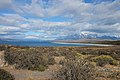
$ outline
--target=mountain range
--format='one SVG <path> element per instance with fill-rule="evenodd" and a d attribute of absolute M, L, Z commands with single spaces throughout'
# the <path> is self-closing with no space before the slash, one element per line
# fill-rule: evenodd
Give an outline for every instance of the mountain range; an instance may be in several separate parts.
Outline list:
<path fill-rule="evenodd" d="M 110 36 L 107 35 L 99 36 L 96 34 L 71 34 L 73 35 L 69 35 L 64 37 L 57 38 L 56 40 L 82 40 L 89 39 L 89 40 L 92 39 L 90 40 L 94 39 L 98 40 L 96 39 L 101 40 L 120 40 L 120 37 Z M 46 41 L 46 40 L 30 39 L 6 39 L 0 38 L 0 42 L 5 41 L 18 41 L 22 42 L 20 41 L 29 42 L 39 42 L 37 41 L 42 42 Z M 51 41 L 52 40 L 47 40 L 47 41 Z"/>
<path fill-rule="evenodd" d="M 58 39 L 63 40 L 74 40 L 87 39 L 102 39 L 105 40 L 103 39 L 108 40 L 120 40 L 120 37 L 110 36 L 107 35 L 99 36 L 96 34 L 74 34 L 66 36 Z"/>

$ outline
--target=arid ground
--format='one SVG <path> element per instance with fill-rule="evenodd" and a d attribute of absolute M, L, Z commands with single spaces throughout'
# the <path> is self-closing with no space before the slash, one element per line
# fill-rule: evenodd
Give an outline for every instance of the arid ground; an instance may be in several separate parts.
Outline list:
<path fill-rule="evenodd" d="M 120 80 L 120 46 L 116 46 L 98 47 L 99 46 L 91 47 L 24 47 L 5 45 L 1 45 L 0 48 L 0 75 L 4 74 L 6 77 L 0 76 L 0 80 L 44 80 Z M 3 73 L 1 72 L 5 72 L 1 70 L 5 70 L 7 72 Z M 13 77 L 8 77 L 11 75 Z"/>

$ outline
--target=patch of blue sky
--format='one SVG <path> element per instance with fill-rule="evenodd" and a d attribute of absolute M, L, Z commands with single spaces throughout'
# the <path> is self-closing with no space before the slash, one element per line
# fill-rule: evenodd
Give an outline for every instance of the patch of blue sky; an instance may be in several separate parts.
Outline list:
<path fill-rule="evenodd" d="M 20 5 L 31 4 L 32 2 L 32 0 L 13 0 L 15 4 Z"/>
<path fill-rule="evenodd" d="M 0 15 L 5 14 L 15 14 L 15 11 L 11 9 L 7 8 L 3 8 L 5 9 L 0 9 Z"/>
<path fill-rule="evenodd" d="M 95 0 L 84 0 L 85 3 L 91 3 Z"/>
<path fill-rule="evenodd" d="M 40 19 L 40 17 L 30 14 L 25 14 L 21 15 L 21 16 L 27 19 Z"/>
<path fill-rule="evenodd" d="M 53 0 L 42 0 L 43 7 L 46 8 L 50 8 L 48 7 L 52 6 L 52 4 Z"/>
<path fill-rule="evenodd" d="M 91 3 L 98 4 L 102 2 L 107 2 L 105 1 L 109 2 L 112 2 L 116 0 L 84 0 L 85 3 Z"/>
<path fill-rule="evenodd" d="M 59 16 L 54 16 L 56 17 L 52 17 L 42 18 L 44 21 L 53 22 L 72 22 L 72 19 L 71 18 L 67 18 Z"/>
<path fill-rule="evenodd" d="M 24 34 L 29 35 L 33 35 L 44 34 L 44 32 L 37 32 L 33 31 L 29 31 Z"/>
<path fill-rule="evenodd" d="M 51 0 L 41 0 L 47 3 Z"/>
<path fill-rule="evenodd" d="M 17 24 L 29 24 L 29 22 L 27 21 L 22 21 Z"/>

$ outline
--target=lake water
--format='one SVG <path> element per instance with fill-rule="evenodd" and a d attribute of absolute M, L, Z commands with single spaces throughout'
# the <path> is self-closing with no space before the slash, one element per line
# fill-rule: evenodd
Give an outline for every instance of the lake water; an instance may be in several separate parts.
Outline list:
<path fill-rule="evenodd" d="M 20 41 L 4 41 L 0 42 L 0 44 L 5 44 L 19 46 L 37 46 L 35 47 L 42 46 L 49 46 L 47 47 L 52 46 L 110 46 L 108 45 L 96 44 L 92 44 L 78 43 L 70 43 L 56 42 L 34 42 Z"/>

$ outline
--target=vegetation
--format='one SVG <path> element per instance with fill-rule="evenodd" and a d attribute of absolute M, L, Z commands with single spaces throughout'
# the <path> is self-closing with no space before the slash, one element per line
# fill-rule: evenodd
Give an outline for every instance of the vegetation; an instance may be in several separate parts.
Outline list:
<path fill-rule="evenodd" d="M 120 79 L 119 74 L 120 76 L 120 69 L 119 71 L 120 63 L 120 46 L 99 47 L 24 47 L 5 45 L 0 45 L 0 50 L 5 52 L 4 55 L 5 60 L 6 62 L 4 63 L 8 63 L 8 68 L 10 64 L 11 65 L 15 67 L 15 69 L 19 69 L 37 71 L 42 71 L 47 72 L 44 70 L 50 70 L 51 67 L 53 67 L 52 70 L 53 70 L 52 72 L 54 76 L 54 79 L 61 80 L 100 80 L 99 78 L 101 78 L 101 80 L 107 80 L 107 79 L 112 80 L 118 80 Z M 55 65 L 56 66 L 60 66 L 60 67 L 56 69 Z M 54 69 L 55 67 L 55 71 Z"/>
<path fill-rule="evenodd" d="M 41 71 L 45 70 L 49 64 L 53 65 L 55 62 L 53 57 L 48 55 L 47 53 L 44 53 L 39 50 L 40 49 L 30 48 L 24 48 L 26 49 L 16 48 L 18 49 L 11 47 L 13 48 L 11 48 L 5 52 L 5 59 L 8 63 L 8 64 L 12 65 L 16 65 L 14 66 L 18 69 L 24 69 L 33 70 L 37 70 Z M 41 69 L 42 67 L 42 70 Z"/>
<path fill-rule="evenodd" d="M 111 56 L 107 55 L 103 55 L 95 57 L 94 56 L 93 61 L 95 61 L 96 62 L 98 66 L 103 66 L 107 64 L 116 65 L 117 65 L 117 61 L 112 58 Z"/>
<path fill-rule="evenodd" d="M 45 66 L 44 65 L 40 65 L 36 67 L 38 68 L 35 70 L 41 71 L 45 71 Z"/>
<path fill-rule="evenodd" d="M 48 64 L 50 65 L 54 65 L 56 63 L 54 58 L 52 57 L 51 56 L 48 60 Z"/>
<path fill-rule="evenodd" d="M 0 80 L 15 80 L 14 76 L 12 75 L 8 72 L 3 69 L 0 69 Z"/>
<path fill-rule="evenodd" d="M 105 44 L 116 45 L 120 45 L 120 40 L 115 40 L 117 41 L 101 41 L 95 42 L 93 43 L 101 44 Z"/>
<path fill-rule="evenodd" d="M 120 80 L 120 72 L 118 71 L 115 72 L 110 74 L 111 75 L 107 76 L 113 80 Z"/>
<path fill-rule="evenodd" d="M 80 59 L 75 59 L 77 60 L 67 60 L 65 61 L 63 67 L 59 70 L 61 71 L 56 72 L 55 79 L 60 80 L 94 80 L 95 78 L 95 67 L 91 64 L 90 63 Z"/>

